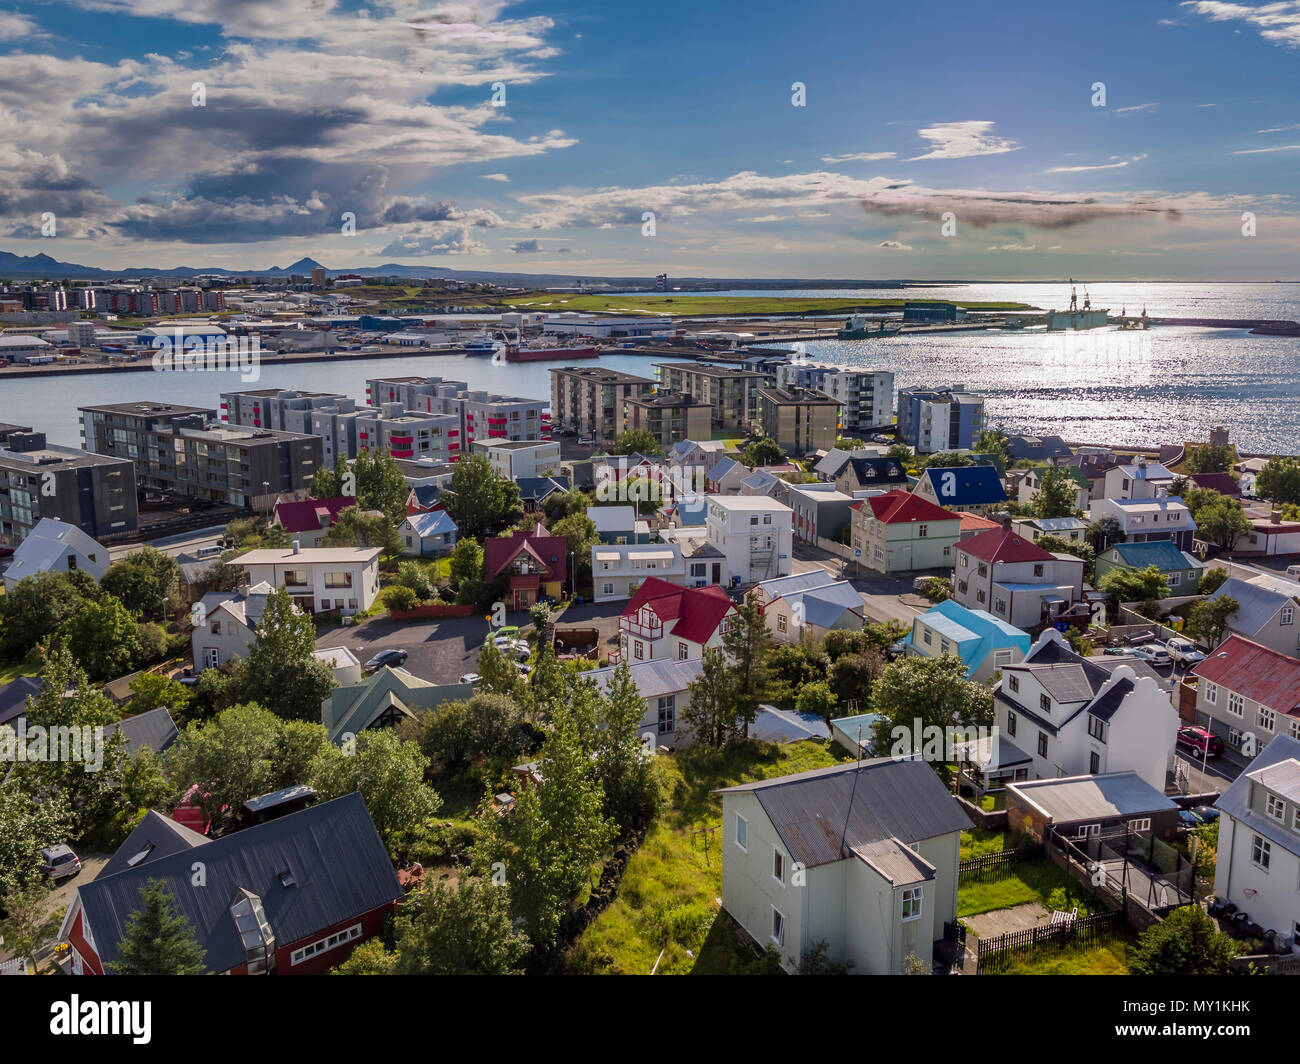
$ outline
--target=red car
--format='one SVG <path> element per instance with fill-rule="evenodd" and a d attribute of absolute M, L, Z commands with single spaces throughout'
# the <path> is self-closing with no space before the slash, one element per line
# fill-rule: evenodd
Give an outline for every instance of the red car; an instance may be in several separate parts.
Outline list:
<path fill-rule="evenodd" d="M 1212 734 L 1207 728 L 1199 726 L 1186 726 L 1179 729 L 1177 736 L 1177 743 L 1195 750 L 1199 754 L 1205 755 L 1208 744 L 1208 756 L 1220 756 L 1225 748 L 1222 739 Z"/>

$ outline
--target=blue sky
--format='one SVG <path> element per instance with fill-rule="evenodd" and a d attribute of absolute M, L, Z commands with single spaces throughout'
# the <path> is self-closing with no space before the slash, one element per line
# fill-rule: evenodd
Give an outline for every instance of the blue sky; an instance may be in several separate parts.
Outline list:
<path fill-rule="evenodd" d="M 0 16 L 0 249 L 103 266 L 282 266 L 307 254 L 334 268 L 396 262 L 586 275 L 911 278 L 1270 279 L 1300 277 L 1296 180 L 1300 165 L 1300 3 L 1104 2 L 1086 5 L 789 3 L 444 2 L 340 3 L 329 0 L 85 0 L 19 5 Z M 54 236 L 40 233 L 47 211 L 57 222 Z M 794 83 L 804 85 L 804 106 L 792 105 Z M 504 106 L 492 106 L 494 84 L 504 85 Z M 345 212 L 355 216 L 355 233 L 343 234 Z"/>

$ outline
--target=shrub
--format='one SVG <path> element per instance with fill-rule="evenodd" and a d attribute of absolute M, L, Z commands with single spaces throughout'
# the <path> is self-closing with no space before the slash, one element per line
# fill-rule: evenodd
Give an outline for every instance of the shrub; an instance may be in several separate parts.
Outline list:
<path fill-rule="evenodd" d="M 380 599 L 388 610 L 409 610 L 415 607 L 418 601 L 416 593 L 408 587 L 398 584 L 384 589 L 380 595 Z"/>
<path fill-rule="evenodd" d="M 403 561 L 397 569 L 397 584 L 410 589 L 416 596 L 418 600 L 426 600 L 432 597 L 433 589 L 426 568 L 416 561 Z"/>

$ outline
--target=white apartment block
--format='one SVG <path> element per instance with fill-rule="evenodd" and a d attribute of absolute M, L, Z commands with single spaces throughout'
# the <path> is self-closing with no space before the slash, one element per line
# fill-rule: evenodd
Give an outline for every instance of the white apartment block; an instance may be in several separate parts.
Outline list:
<path fill-rule="evenodd" d="M 473 452 L 486 455 L 495 472 L 504 479 L 513 480 L 524 478 L 552 476 L 560 473 L 561 459 L 560 444 L 547 441 L 515 441 L 497 437 L 474 441 Z"/>
<path fill-rule="evenodd" d="M 706 542 L 722 555 L 722 569 L 729 586 L 748 584 L 787 575 L 792 571 L 793 511 L 789 506 L 766 497 L 748 496 L 707 496 Z"/>
<path fill-rule="evenodd" d="M 841 409 L 841 435 L 848 436 L 870 433 L 893 423 L 894 375 L 890 370 L 853 370 L 831 364 L 798 362 L 777 365 L 777 386 L 783 388 L 794 386 L 819 391 L 838 401 Z"/>
<path fill-rule="evenodd" d="M 369 405 L 382 408 L 385 403 L 400 403 L 407 412 L 445 414 L 456 416 L 458 423 L 453 443 L 449 445 L 452 461 L 470 452 L 474 441 L 498 438 L 515 441 L 542 441 L 551 439 L 551 418 L 546 409 L 546 400 L 505 396 L 483 390 L 470 390 L 465 382 L 448 381 L 438 377 L 404 377 L 367 380 L 366 396 Z"/>
<path fill-rule="evenodd" d="M 686 582 L 686 565 L 679 543 L 652 543 L 598 544 L 592 548 L 593 600 L 599 603 L 631 598 L 648 577 L 656 577 L 673 584 L 684 586 Z"/>

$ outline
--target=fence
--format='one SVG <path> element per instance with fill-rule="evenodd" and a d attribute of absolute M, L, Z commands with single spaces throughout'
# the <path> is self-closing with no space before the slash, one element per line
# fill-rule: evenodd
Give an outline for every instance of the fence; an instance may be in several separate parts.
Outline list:
<path fill-rule="evenodd" d="M 1044 854 L 1044 846 L 1039 844 L 1017 849 L 1011 849 L 967 859 L 959 862 L 958 873 L 959 881 L 982 881 L 1004 875 L 1006 867 L 1022 862 L 1040 859 Z"/>
<path fill-rule="evenodd" d="M 1037 926 L 989 938 L 982 938 L 977 942 L 976 974 L 1001 974 L 1008 970 L 1017 959 L 1031 953 L 1038 955 L 1057 955 L 1068 952 L 1082 952 L 1096 947 L 1112 939 L 1122 926 L 1125 918 L 1122 910 L 1099 913 L 1077 919 L 1070 924 Z"/>
<path fill-rule="evenodd" d="M 1179 851 L 1150 832 L 1117 832 L 1112 835 L 1070 839 L 1052 830 L 1047 851 L 1049 856 L 1079 882 L 1090 887 L 1094 896 L 1110 907 L 1124 910 L 1133 929 L 1138 932 L 1161 920 L 1164 911 L 1193 902 L 1195 865 Z"/>

